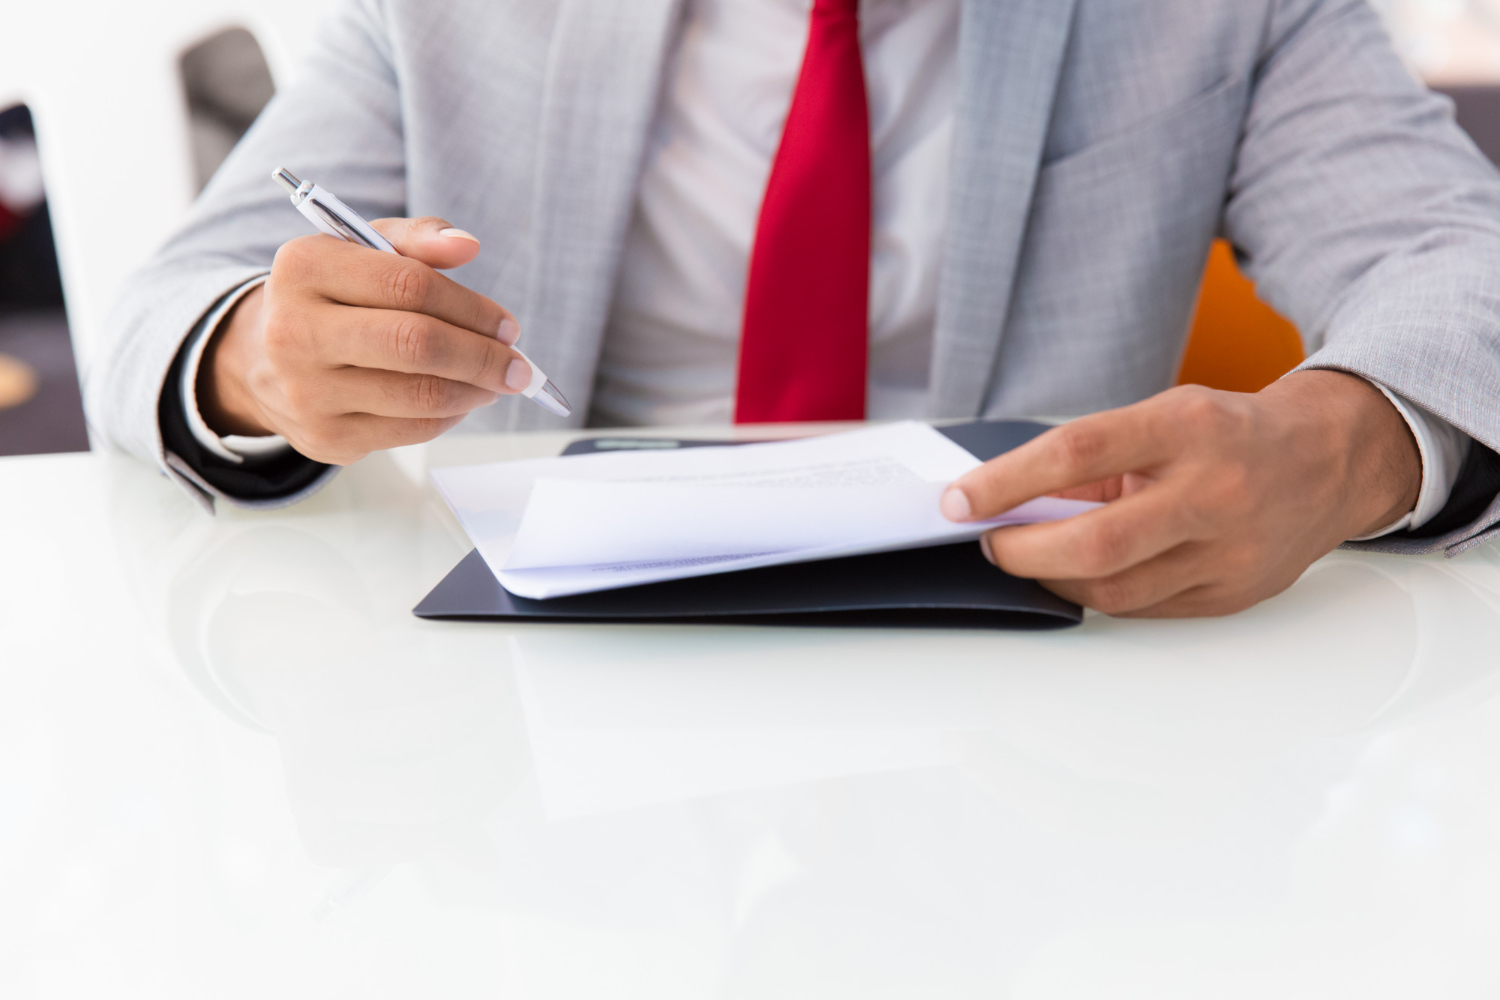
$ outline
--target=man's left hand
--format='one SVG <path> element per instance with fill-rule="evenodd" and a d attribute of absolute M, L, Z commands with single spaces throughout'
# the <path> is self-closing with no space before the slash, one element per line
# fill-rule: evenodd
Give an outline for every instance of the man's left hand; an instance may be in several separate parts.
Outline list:
<path fill-rule="evenodd" d="M 1093 415 L 1059 427 L 959 479 L 943 498 L 943 513 L 954 521 L 983 520 L 1045 495 L 1107 502 L 1103 508 L 1065 521 L 997 529 L 982 541 L 989 560 L 1011 574 L 1037 579 L 1058 595 L 1111 615 L 1139 617 L 1213 616 L 1241 611 L 1288 588 L 1316 560 L 1346 540 L 1386 528 L 1413 509 L 1422 483 L 1421 457 L 1402 416 L 1378 389 L 1361 378 L 1332 370 L 1297 371 L 1255 395 L 1180 386 L 1135 405 Z"/>

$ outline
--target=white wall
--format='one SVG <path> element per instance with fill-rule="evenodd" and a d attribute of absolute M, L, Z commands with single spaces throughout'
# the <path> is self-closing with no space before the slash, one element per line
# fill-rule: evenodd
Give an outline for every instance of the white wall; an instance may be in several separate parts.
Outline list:
<path fill-rule="evenodd" d="M 1488 83 L 1500 83 L 1500 0 L 1371 0 L 1382 11 L 1403 55 L 1417 74 L 1432 83 L 1442 85 Z"/>

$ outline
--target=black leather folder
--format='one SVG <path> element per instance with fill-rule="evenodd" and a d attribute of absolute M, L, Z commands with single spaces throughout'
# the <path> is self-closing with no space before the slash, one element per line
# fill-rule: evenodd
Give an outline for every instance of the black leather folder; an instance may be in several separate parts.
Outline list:
<path fill-rule="evenodd" d="M 540 601 L 513 596 L 502 587 L 477 551 L 472 552 L 413 610 L 417 616 L 430 619 L 579 622 L 969 627 L 1032 629 L 1064 628 L 1082 621 L 1082 610 L 1031 581 L 1008 576 L 985 561 L 975 543 L 958 544 L 740 571 Z M 1015 421 L 985 421 L 940 428 L 944 434 L 982 460 L 988 460 L 1046 431 L 1046 425 Z M 563 454 L 723 445 L 730 442 L 601 437 L 573 443 Z"/>

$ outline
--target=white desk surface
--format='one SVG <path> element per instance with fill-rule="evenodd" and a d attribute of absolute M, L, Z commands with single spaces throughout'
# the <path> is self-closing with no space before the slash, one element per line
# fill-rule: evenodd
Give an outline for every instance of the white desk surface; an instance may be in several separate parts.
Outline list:
<path fill-rule="evenodd" d="M 1452 560 L 1334 554 L 1279 599 L 1226 621 L 1131 622 L 1092 617 L 1079 629 L 1048 633 L 422 623 L 408 611 L 468 548 L 425 480 L 425 465 L 557 452 L 562 435 L 462 439 L 367 460 L 310 502 L 284 513 L 203 515 L 153 471 L 124 458 L 83 455 L 0 460 L 0 997 L 29 998 L 607 998 L 944 999 L 1496 998 L 1500 978 L 1500 546 Z"/>

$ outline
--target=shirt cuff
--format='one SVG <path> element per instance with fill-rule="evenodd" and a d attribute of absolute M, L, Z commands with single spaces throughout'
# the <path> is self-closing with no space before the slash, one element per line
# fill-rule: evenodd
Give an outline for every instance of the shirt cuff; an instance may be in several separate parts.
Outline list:
<path fill-rule="evenodd" d="M 264 283 L 267 276 L 262 275 L 248 281 L 230 293 L 197 329 L 187 344 L 179 389 L 187 424 L 195 440 L 207 451 L 225 461 L 239 465 L 251 460 L 279 457 L 290 449 L 289 443 L 280 435 L 258 436 L 217 435 L 207 424 L 201 414 L 196 395 L 197 380 L 203 356 L 210 339 L 233 308 L 250 292 Z"/>
<path fill-rule="evenodd" d="M 1372 382 L 1386 397 L 1403 417 L 1417 444 L 1422 466 L 1422 483 L 1416 504 L 1412 511 L 1382 530 L 1350 540 L 1369 541 L 1402 531 L 1420 528 L 1439 514 L 1447 504 L 1473 442 L 1471 438 L 1444 420 L 1377 383 Z"/>

